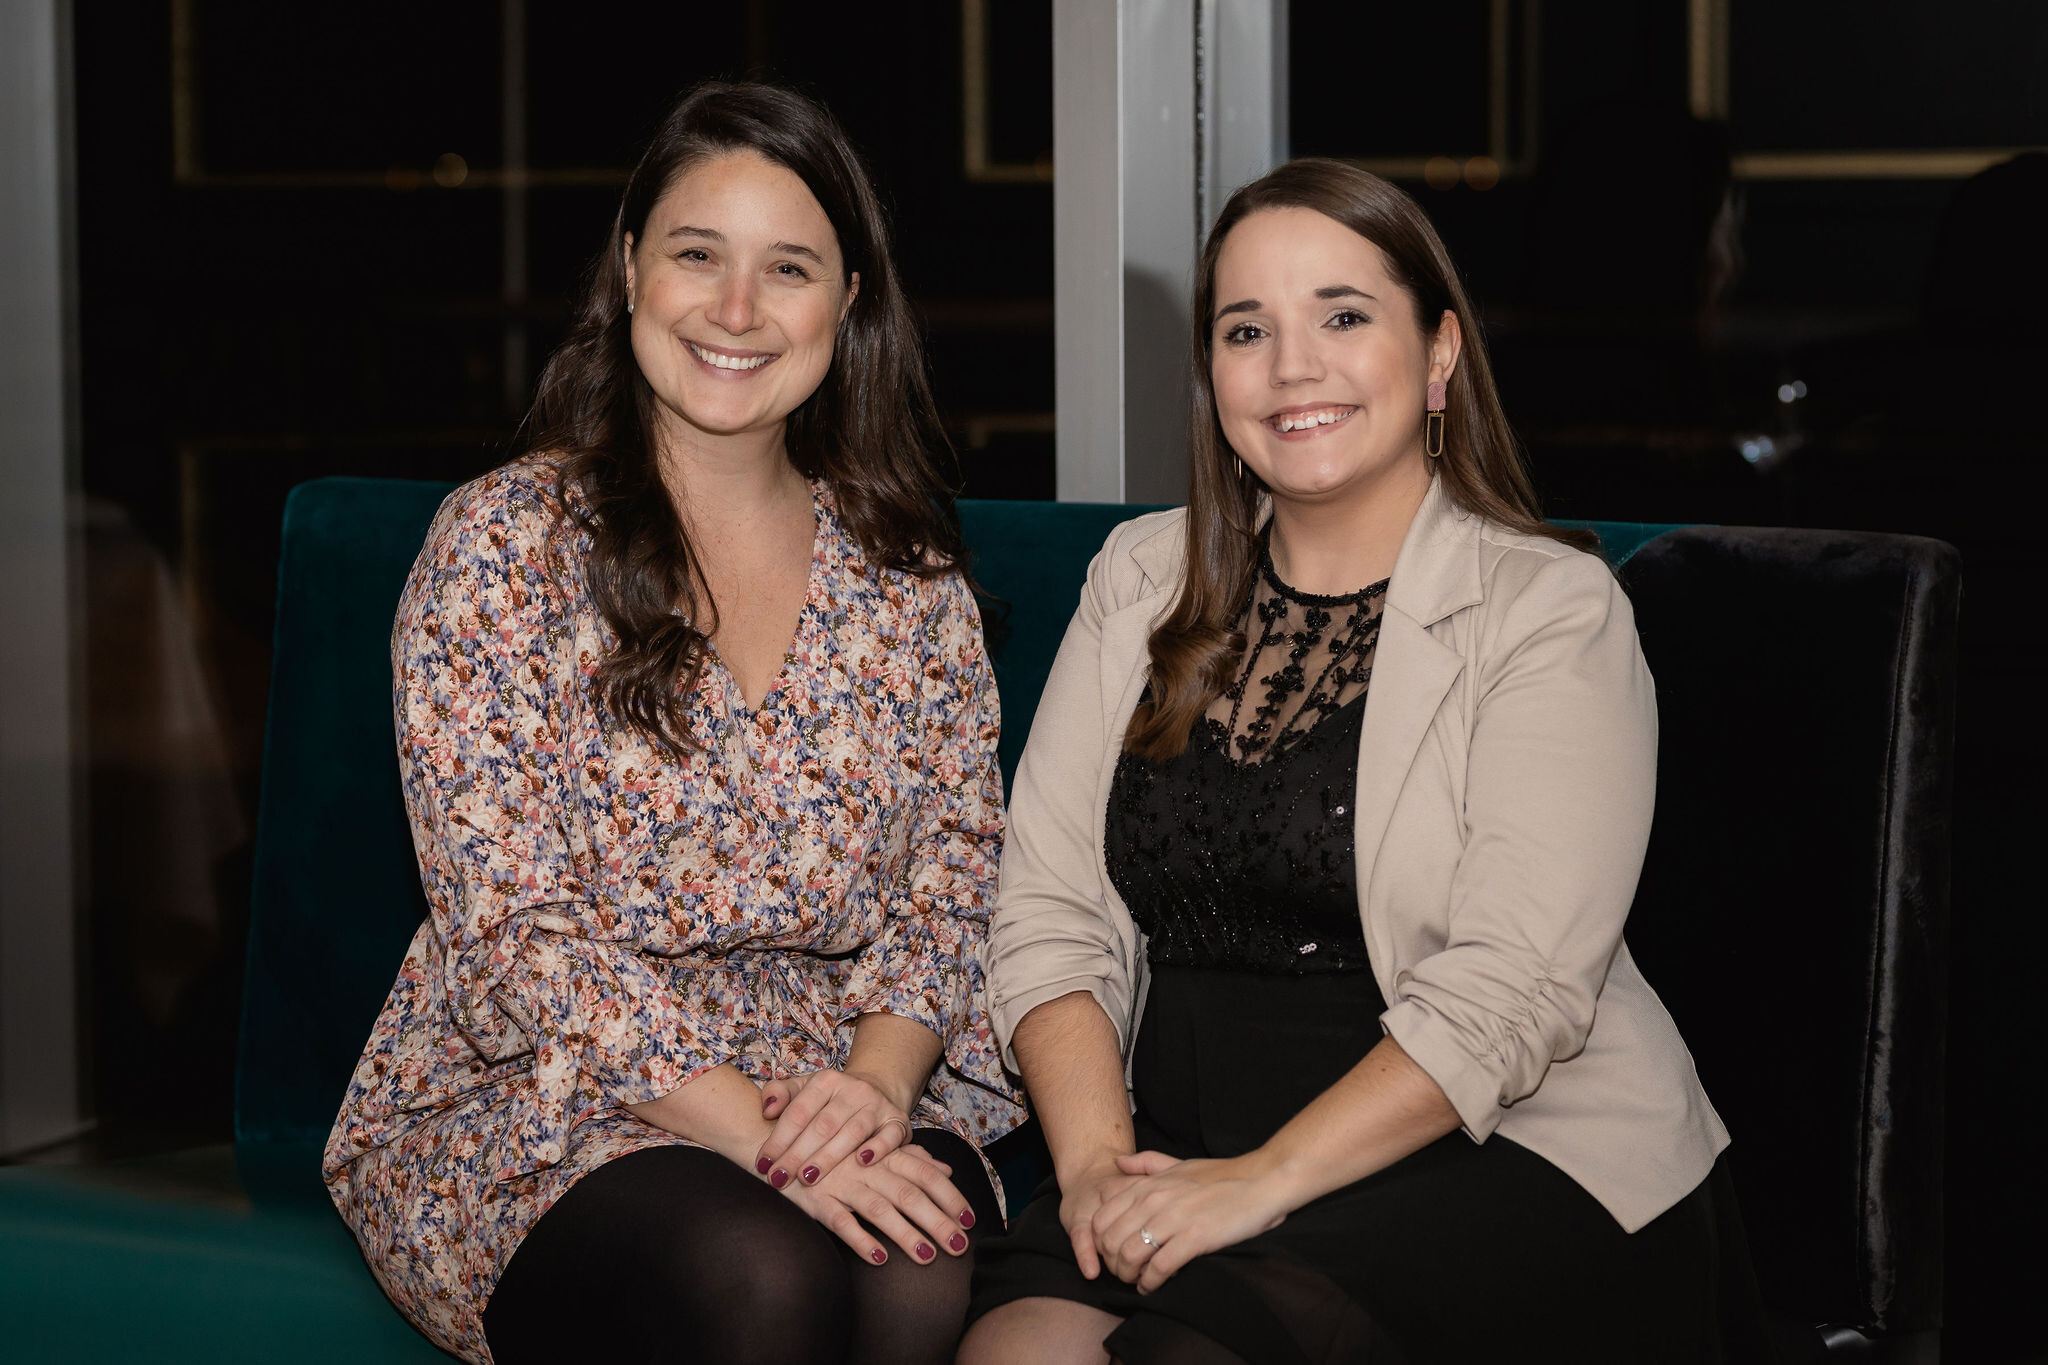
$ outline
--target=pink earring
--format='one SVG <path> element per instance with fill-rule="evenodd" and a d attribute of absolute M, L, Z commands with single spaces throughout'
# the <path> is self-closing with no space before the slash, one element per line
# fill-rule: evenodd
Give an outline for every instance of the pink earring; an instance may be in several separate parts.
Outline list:
<path fill-rule="evenodd" d="M 1427 411 L 1425 421 L 1425 450 L 1428 457 L 1435 458 L 1442 456 L 1444 445 L 1444 423 L 1447 401 L 1445 381 L 1439 380 L 1429 382 L 1427 393 Z"/>

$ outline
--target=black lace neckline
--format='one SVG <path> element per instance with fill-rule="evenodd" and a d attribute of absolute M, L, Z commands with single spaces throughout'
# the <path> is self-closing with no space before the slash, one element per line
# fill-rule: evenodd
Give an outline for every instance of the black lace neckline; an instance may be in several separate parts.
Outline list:
<path fill-rule="evenodd" d="M 1240 624 L 1247 645 L 1240 671 L 1206 715 L 1202 727 L 1234 761 L 1246 764 L 1265 761 L 1294 749 L 1304 735 L 1364 693 L 1369 682 L 1389 580 L 1385 579 L 1347 594 L 1313 594 L 1300 591 L 1280 578 L 1262 539 L 1256 580 Z M 1245 703 L 1256 682 L 1260 696 L 1246 716 Z"/>
<path fill-rule="evenodd" d="M 1387 578 L 1348 593 L 1329 595 L 1312 594 L 1296 588 L 1284 581 L 1279 575 L 1271 558 L 1269 542 L 1261 539 L 1258 562 L 1259 575 L 1281 598 L 1305 606 L 1327 608 L 1348 605 L 1362 605 L 1370 599 L 1384 596 L 1392 580 Z"/>

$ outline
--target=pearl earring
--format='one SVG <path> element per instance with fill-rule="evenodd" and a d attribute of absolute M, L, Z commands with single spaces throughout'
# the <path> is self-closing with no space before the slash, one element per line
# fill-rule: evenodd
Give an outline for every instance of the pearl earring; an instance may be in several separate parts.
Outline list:
<path fill-rule="evenodd" d="M 635 305 L 633 301 L 629 299 L 626 305 L 626 311 L 630 316 L 634 311 Z"/>

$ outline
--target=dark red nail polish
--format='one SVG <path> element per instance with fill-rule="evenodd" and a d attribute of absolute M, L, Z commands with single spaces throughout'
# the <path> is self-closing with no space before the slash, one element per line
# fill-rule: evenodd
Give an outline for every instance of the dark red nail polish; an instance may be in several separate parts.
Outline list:
<path fill-rule="evenodd" d="M 764 1176 L 768 1174 L 772 1167 L 772 1160 L 763 1156 L 756 1163 L 756 1168 L 758 1173 Z"/>
<path fill-rule="evenodd" d="M 859 1153 L 859 1160 L 864 1166 L 872 1163 L 874 1159 L 874 1154 L 872 1150 L 864 1150 Z"/>
<path fill-rule="evenodd" d="M 963 1234 L 956 1233 L 950 1239 L 949 1246 L 956 1252 L 965 1250 L 968 1241 Z"/>
<path fill-rule="evenodd" d="M 887 1258 L 884 1250 L 877 1248 L 870 1253 L 871 1260 L 876 1264 L 879 1265 L 885 1264 Z"/>
<path fill-rule="evenodd" d="M 959 1222 L 963 1228 L 971 1229 L 975 1224 L 975 1218 L 971 1209 L 962 1211 L 959 1217 Z"/>
<path fill-rule="evenodd" d="M 806 1184 L 814 1184 L 820 1177 L 821 1173 L 816 1165 L 805 1167 L 800 1176 Z"/>
<path fill-rule="evenodd" d="M 789 1177 L 786 1171 L 776 1169 L 770 1177 L 770 1184 L 777 1189 L 781 1189 L 788 1183 Z"/>
<path fill-rule="evenodd" d="M 914 1253 L 921 1260 L 930 1260 L 936 1255 L 935 1251 L 927 1242 L 919 1241 L 914 1249 Z"/>

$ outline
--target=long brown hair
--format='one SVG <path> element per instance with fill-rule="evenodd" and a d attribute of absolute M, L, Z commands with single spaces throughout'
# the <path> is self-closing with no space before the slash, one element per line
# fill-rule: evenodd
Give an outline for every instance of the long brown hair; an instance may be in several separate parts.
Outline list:
<path fill-rule="evenodd" d="M 1183 751 L 1193 722 L 1230 683 L 1247 643 L 1239 627 L 1256 575 L 1262 490 L 1255 478 L 1237 473 L 1237 459 L 1220 426 L 1211 373 L 1216 263 L 1226 237 L 1245 218 L 1268 209 L 1307 207 L 1351 229 L 1380 250 L 1392 280 L 1408 295 L 1426 340 L 1435 336 L 1445 311 L 1455 314 L 1464 338 L 1458 364 L 1448 383 L 1442 456 L 1431 461 L 1434 475 L 1454 504 L 1515 532 L 1547 536 L 1584 549 L 1597 543 L 1589 533 L 1554 527 L 1543 521 L 1517 442 L 1501 408 L 1475 314 L 1444 246 L 1421 208 L 1395 185 L 1355 167 L 1328 159 L 1299 159 L 1286 164 L 1235 191 L 1209 232 L 1198 264 L 1192 313 L 1192 402 L 1186 574 L 1172 609 L 1150 637 L 1150 691 L 1131 718 L 1124 745 L 1136 755 L 1158 762 Z"/>
<path fill-rule="evenodd" d="M 954 459 L 931 396 L 921 339 L 892 260 L 888 220 L 863 162 L 837 121 L 818 103 L 784 87 L 750 82 L 700 84 L 673 106 L 630 175 L 604 246 L 589 269 L 567 338 L 549 360 L 516 443 L 517 458 L 538 457 L 556 468 L 557 531 L 588 535 L 590 548 L 580 570 L 594 604 L 617 642 L 594 679 L 600 699 L 614 716 L 680 755 L 696 747 L 686 722 L 686 699 L 702 668 L 710 628 L 699 597 L 695 552 L 663 482 L 653 441 L 655 399 L 632 353 L 626 307 L 625 238 L 640 237 L 653 206 L 686 170 L 721 153 L 748 149 L 798 175 L 821 205 L 838 238 L 847 279 L 858 272 L 861 286 L 838 330 L 832 363 L 820 386 L 787 418 L 786 449 L 796 469 L 830 487 L 841 519 L 871 565 L 930 578 L 959 568 L 963 550 L 953 488 L 941 470 Z"/>

